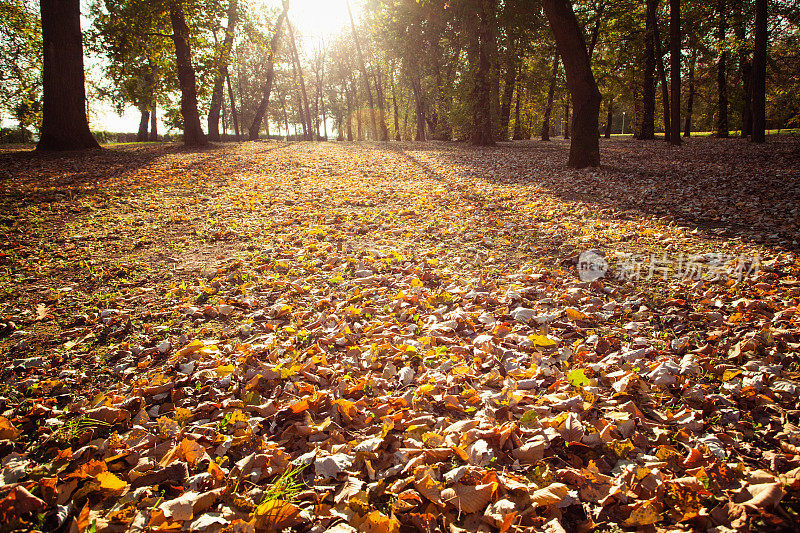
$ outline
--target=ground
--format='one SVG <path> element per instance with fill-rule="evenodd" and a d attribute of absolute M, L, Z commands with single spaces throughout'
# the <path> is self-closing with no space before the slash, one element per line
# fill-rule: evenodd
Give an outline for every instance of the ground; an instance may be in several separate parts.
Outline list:
<path fill-rule="evenodd" d="M 0 420 L 0 530 L 93 531 L 187 530 L 428 531 L 693 530 L 792 530 L 800 512 L 800 347 L 798 235 L 800 231 L 800 142 L 786 135 L 759 146 L 742 140 L 690 139 L 682 148 L 627 139 L 602 140 L 603 168 L 580 171 L 566 169 L 567 142 L 518 142 L 482 149 L 442 143 L 241 143 L 190 152 L 176 145 L 122 145 L 84 154 L 42 155 L 0 150 Z"/>

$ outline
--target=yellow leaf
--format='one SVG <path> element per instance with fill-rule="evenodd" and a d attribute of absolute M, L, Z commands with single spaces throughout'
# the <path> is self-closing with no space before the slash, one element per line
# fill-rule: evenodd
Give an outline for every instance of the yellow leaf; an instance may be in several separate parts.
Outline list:
<path fill-rule="evenodd" d="M 353 523 L 358 526 L 359 531 L 366 533 L 399 533 L 400 523 L 396 518 L 387 516 L 376 510 L 368 514 L 361 518 L 354 518 Z"/>
<path fill-rule="evenodd" d="M 235 367 L 232 365 L 221 365 L 216 368 L 216 372 L 219 377 L 223 377 L 227 376 L 231 374 L 235 371 Z"/>
<path fill-rule="evenodd" d="M 179 407 L 175 409 L 175 418 L 178 423 L 183 426 L 188 421 L 193 417 L 193 413 L 190 409 Z"/>
<path fill-rule="evenodd" d="M 733 379 L 742 373 L 742 369 L 727 369 L 729 370 L 725 370 L 722 377 L 722 381 L 725 382 L 729 381 Z"/>
<path fill-rule="evenodd" d="M 422 287 L 424 283 L 417 278 L 413 278 L 410 283 L 411 287 L 416 288 Z"/>
<path fill-rule="evenodd" d="M 430 384 L 424 384 L 418 388 L 418 394 L 420 395 L 424 395 L 430 392 L 435 388 L 434 385 Z"/>
<path fill-rule="evenodd" d="M 112 473 L 107 471 L 98 473 L 96 477 L 101 489 L 111 492 L 117 492 L 123 490 L 128 484 Z"/>
<path fill-rule="evenodd" d="M 532 334 L 527 338 L 536 346 L 548 348 L 557 346 L 558 342 L 544 335 L 540 335 Z"/>
<path fill-rule="evenodd" d="M 659 520 L 659 511 L 656 503 L 650 499 L 644 502 L 632 512 L 629 518 L 625 520 L 624 525 L 630 527 L 635 527 L 653 524 Z"/>

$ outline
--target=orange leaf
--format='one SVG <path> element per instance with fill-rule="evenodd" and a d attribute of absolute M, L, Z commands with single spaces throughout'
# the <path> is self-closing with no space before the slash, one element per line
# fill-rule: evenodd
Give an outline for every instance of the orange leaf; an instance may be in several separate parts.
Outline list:
<path fill-rule="evenodd" d="M 294 505 L 287 501 L 279 500 L 272 500 L 259 505 L 256 509 L 254 515 L 257 525 L 263 529 L 272 530 L 280 530 L 300 524 L 304 521 L 300 515 L 300 509 Z"/>

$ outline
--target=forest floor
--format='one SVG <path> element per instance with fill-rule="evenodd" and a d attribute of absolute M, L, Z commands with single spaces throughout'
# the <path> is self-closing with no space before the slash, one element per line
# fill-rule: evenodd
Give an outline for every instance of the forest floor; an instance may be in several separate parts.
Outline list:
<path fill-rule="evenodd" d="M 603 168 L 579 172 L 565 168 L 568 142 L 516 142 L 483 149 L 440 143 L 242 143 L 189 152 L 175 145 L 125 145 L 92 153 L 41 156 L 0 150 L 0 530 L 121 532 L 126 531 L 394 531 L 796 530 L 800 511 L 800 245 L 800 143 L 792 137 L 775 137 L 759 147 L 740 140 L 692 139 L 680 148 L 625 139 L 602 141 Z"/>

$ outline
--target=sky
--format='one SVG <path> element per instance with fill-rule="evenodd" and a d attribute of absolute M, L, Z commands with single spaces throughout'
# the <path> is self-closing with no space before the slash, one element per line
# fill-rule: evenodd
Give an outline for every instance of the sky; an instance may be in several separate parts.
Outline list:
<path fill-rule="evenodd" d="M 305 49 L 312 51 L 320 39 L 329 40 L 349 24 L 346 0 L 292 0 L 289 15 L 302 38 Z M 138 111 L 132 107 L 128 107 L 122 116 L 118 115 L 108 103 L 92 102 L 90 106 L 93 115 L 90 119 L 92 129 L 116 132 L 137 132 L 140 116 Z M 97 59 L 87 58 L 86 67 L 99 74 L 101 70 Z M 272 6 L 279 7 L 281 4 L 280 0 L 255 0 L 254 5 Z M 361 0 L 350 0 L 354 15 L 357 19 Z M 164 132 L 163 124 L 159 126 L 159 131 Z M 84 28 L 89 21 L 83 19 Z"/>

